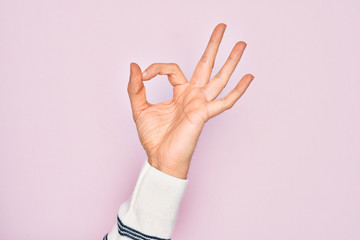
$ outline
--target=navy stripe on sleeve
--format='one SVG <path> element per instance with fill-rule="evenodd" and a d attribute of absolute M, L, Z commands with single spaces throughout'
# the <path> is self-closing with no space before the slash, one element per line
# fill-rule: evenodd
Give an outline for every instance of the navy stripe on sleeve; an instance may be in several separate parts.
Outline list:
<path fill-rule="evenodd" d="M 106 234 L 103 238 L 103 240 L 108 240 L 108 234 Z"/>
<path fill-rule="evenodd" d="M 123 224 L 119 217 L 120 216 L 117 216 L 118 224 L 118 231 L 120 235 L 125 236 L 131 239 L 136 240 L 169 240 L 171 239 L 166 239 L 153 236 L 147 235 L 130 227 Z"/>

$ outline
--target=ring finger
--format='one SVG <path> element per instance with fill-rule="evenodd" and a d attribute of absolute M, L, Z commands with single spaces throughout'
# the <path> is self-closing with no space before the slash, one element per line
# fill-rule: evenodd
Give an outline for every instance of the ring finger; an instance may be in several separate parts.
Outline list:
<path fill-rule="evenodd" d="M 228 82 L 230 77 L 235 69 L 246 47 L 246 43 L 241 41 L 240 41 L 235 44 L 235 45 L 230 54 L 227 60 L 223 66 L 218 73 L 214 76 L 212 80 L 207 83 L 204 87 L 207 91 L 207 96 L 206 96 L 208 101 L 211 101 L 217 97 L 221 92 L 224 88 Z"/>

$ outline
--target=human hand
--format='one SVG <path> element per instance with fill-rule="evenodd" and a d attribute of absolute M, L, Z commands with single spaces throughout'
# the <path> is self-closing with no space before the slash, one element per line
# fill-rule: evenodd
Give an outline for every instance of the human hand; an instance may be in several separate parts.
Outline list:
<path fill-rule="evenodd" d="M 226 62 L 217 74 L 209 81 L 214 64 L 215 58 L 226 27 L 222 22 L 215 27 L 205 50 L 189 82 L 177 64 L 173 63 L 153 63 L 142 73 L 140 67 L 135 63 L 130 63 L 130 74 L 128 86 L 128 92 L 131 104 L 133 116 L 141 143 L 147 153 L 149 164 L 163 172 L 179 178 L 186 179 L 192 155 L 202 129 L 206 121 L 228 109 L 230 109 L 246 90 L 255 76 L 247 73 L 230 92 L 222 98 L 215 99 L 226 85 L 241 57 L 246 46 L 245 42 L 240 41 L 235 44 Z M 168 75 L 169 80 L 173 87 L 173 99 L 157 104 L 147 102 L 143 81 L 148 81 L 157 75 Z"/>

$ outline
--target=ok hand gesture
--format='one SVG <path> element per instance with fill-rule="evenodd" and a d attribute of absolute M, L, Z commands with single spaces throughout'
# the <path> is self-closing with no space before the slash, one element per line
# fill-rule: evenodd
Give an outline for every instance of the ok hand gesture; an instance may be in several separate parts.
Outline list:
<path fill-rule="evenodd" d="M 240 60 L 246 46 L 245 42 L 240 41 L 236 43 L 224 65 L 214 77 L 210 80 L 211 73 L 213 68 L 216 55 L 226 27 L 222 22 L 215 27 L 205 50 L 189 82 L 177 64 L 173 63 L 153 63 L 142 73 L 140 67 L 135 63 L 130 63 L 130 76 L 128 86 L 128 92 L 131 104 L 133 116 L 141 143 L 147 153 L 149 164 L 163 172 L 179 178 L 186 179 L 192 155 L 202 129 L 206 121 L 226 110 L 230 109 L 243 94 L 254 78 L 251 74 L 245 75 L 231 91 L 224 98 L 214 99 L 221 93 Z M 173 87 L 173 99 L 157 104 L 151 104 L 147 101 L 143 81 L 148 81 L 157 75 L 167 75 L 169 80 Z"/>

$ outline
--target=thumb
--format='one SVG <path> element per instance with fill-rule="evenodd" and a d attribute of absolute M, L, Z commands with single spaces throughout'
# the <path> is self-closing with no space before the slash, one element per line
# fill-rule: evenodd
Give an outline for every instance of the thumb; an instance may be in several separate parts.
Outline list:
<path fill-rule="evenodd" d="M 141 70 L 138 64 L 131 62 L 130 65 L 130 74 L 127 91 L 128 91 L 129 96 L 134 116 L 140 111 L 149 106 L 149 104 L 146 99 L 145 87 L 144 87 Z"/>

